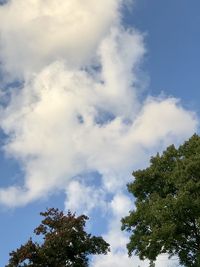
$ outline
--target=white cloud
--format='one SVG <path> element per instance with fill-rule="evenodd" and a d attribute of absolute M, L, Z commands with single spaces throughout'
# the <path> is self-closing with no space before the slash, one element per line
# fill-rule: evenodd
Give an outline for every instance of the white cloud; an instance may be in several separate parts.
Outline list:
<path fill-rule="evenodd" d="M 172 141 L 177 135 L 180 138 L 184 138 L 183 134 L 190 135 L 192 128 L 193 130 L 195 120 L 197 120 L 195 113 L 189 112 L 182 107 L 177 99 L 173 98 L 162 99 L 158 99 L 150 98 L 146 102 L 141 113 L 137 118 L 133 126 L 136 130 L 134 136 L 137 141 L 135 142 L 142 142 L 146 146 L 152 146 L 158 142 L 159 138 L 164 140 L 164 136 L 168 135 L 169 139 L 171 134 Z"/>
<path fill-rule="evenodd" d="M 3 129 L 11 138 L 4 148 L 11 156 L 15 157 L 23 162 L 25 174 L 23 193 L 25 189 L 27 202 L 41 196 L 46 192 L 51 191 L 55 188 L 64 188 L 71 178 L 85 171 L 97 171 L 103 175 L 105 187 L 112 188 L 124 184 L 120 181 L 125 169 L 130 165 L 130 160 L 126 163 L 126 153 L 130 155 L 126 143 L 131 127 L 123 120 L 132 118 L 130 108 L 133 101 L 137 104 L 136 98 L 130 96 L 135 94 L 133 88 L 124 85 L 120 92 L 109 80 L 113 80 L 113 74 L 104 78 L 104 73 L 98 77 L 81 70 L 71 70 L 62 62 L 55 62 L 44 69 L 37 75 L 26 81 L 25 86 L 18 93 L 13 92 L 10 104 L 1 112 L 1 125 Z M 125 68 L 126 62 L 133 58 L 133 68 L 137 62 L 135 52 L 129 52 L 129 56 L 125 57 L 122 52 L 128 37 L 130 46 L 143 47 L 142 38 L 136 37 L 139 33 L 117 30 L 104 40 L 99 52 L 103 71 L 107 59 L 111 65 L 112 59 L 104 57 L 105 50 L 110 50 L 122 62 L 119 67 L 113 63 L 113 72 Z M 124 104 L 127 92 L 127 113 L 125 104 L 121 111 L 117 108 L 120 104 L 124 93 Z M 116 91 L 113 100 L 108 95 L 109 90 Z M 130 65 L 125 73 L 129 79 L 132 69 Z M 105 123 L 105 118 L 108 118 L 111 113 L 113 118 Z M 119 176 L 119 180 L 116 184 L 115 175 Z M 144 50 L 142 47 L 139 52 L 140 56 Z M 105 117 L 102 122 L 101 115 Z M 121 77 L 115 76 L 120 81 Z M 16 194 L 16 205 L 18 198 Z"/>
<path fill-rule="evenodd" d="M 125 117 L 126 116 L 130 117 L 133 119 L 138 108 L 139 103 L 137 101 L 137 97 L 139 93 L 136 84 L 138 85 L 138 79 L 137 74 L 138 68 L 145 52 L 143 37 L 138 31 L 132 30 L 125 31 L 122 29 L 120 30 L 116 28 L 111 30 L 111 35 L 104 39 L 100 46 L 99 54 L 101 59 L 102 67 L 102 79 L 105 83 L 104 90 L 102 91 L 103 97 L 103 101 L 104 105 L 109 106 L 112 111 L 117 115 Z"/>
<path fill-rule="evenodd" d="M 149 261 L 141 261 L 136 257 L 134 256 L 130 258 L 124 253 L 123 252 L 113 253 L 112 252 L 108 254 L 109 255 L 95 257 L 92 262 L 91 265 L 93 267 L 128 267 L 126 266 L 133 267 L 149 267 Z M 178 267 L 180 266 L 177 260 L 174 259 L 170 260 L 169 260 L 167 256 L 161 255 L 155 263 L 155 267 Z"/>
<path fill-rule="evenodd" d="M 86 214 L 87 216 L 94 208 L 98 207 L 102 208 L 102 211 L 105 212 L 106 208 L 106 198 L 105 191 L 101 188 L 99 189 L 94 186 L 85 185 L 79 181 L 75 180 L 74 180 L 70 182 L 66 188 L 66 195 L 67 197 L 65 203 L 66 210 L 69 210 L 73 212 Z"/>
<path fill-rule="evenodd" d="M 113 101 L 110 98 L 110 104 L 104 105 L 103 99 L 107 99 L 107 90 L 114 90 L 108 86 L 109 82 L 101 83 L 96 77 L 90 76 L 86 71 L 70 71 L 63 63 L 57 62 L 46 68 L 32 80 L 27 82 L 21 91 L 13 94 L 11 102 L 1 113 L 1 126 L 10 138 L 5 147 L 5 151 L 22 162 L 25 173 L 25 181 L 21 193 L 18 189 L 14 191 L 16 195 L 12 204 L 16 205 L 21 203 L 19 199 L 23 198 L 24 202 L 28 202 L 44 195 L 57 189 L 64 189 L 71 178 L 85 171 L 96 171 L 101 174 L 104 189 L 110 192 L 114 192 L 125 185 L 130 178 L 130 173 L 142 158 L 147 159 L 153 148 L 161 148 L 155 145 L 164 140 L 165 144 L 178 137 L 184 138 L 192 134 L 196 127 L 197 121 L 193 113 L 185 110 L 173 99 L 169 98 L 164 100 L 154 99 L 146 102 L 143 106 L 135 98 L 135 104 L 142 106 L 135 114 L 135 121 L 130 113 L 114 111 L 113 106 L 120 105 L 120 94 Z M 113 113 L 113 119 L 99 124 L 98 119 L 103 114 Z M 1 197 L 5 189 L 1 189 L 0 194 L 0 199 L 10 205 L 10 201 Z M 127 95 L 127 103 L 131 102 L 129 93 Z M 131 88 L 125 88 L 128 92 L 135 89 Z M 119 37 L 123 38 L 123 33 L 119 32 Z M 22 196 L 25 192 L 26 197 Z"/>
<path fill-rule="evenodd" d="M 103 36 L 109 31 L 111 25 L 118 24 L 119 15 L 118 10 L 121 4 L 122 0 L 105 0 L 97 1 L 89 0 L 85 1 L 79 0 L 67 1 L 59 0 L 48 0 L 44 1 L 38 0 L 11 0 L 6 4 L 0 7 L 0 24 L 1 46 L 0 57 L 4 64 L 4 70 L 8 71 L 13 76 L 22 76 L 31 72 L 40 70 L 48 64 L 56 60 L 65 59 L 68 65 L 72 67 L 87 64 L 93 57 L 96 49 Z"/>
<path fill-rule="evenodd" d="M 118 252 L 120 253 L 112 253 L 112 252 L 105 256 L 99 256 L 92 262 L 91 266 L 94 267 L 128 267 L 126 266 L 135 267 L 147 267 L 149 266 L 148 262 L 142 262 L 140 261 L 136 258 L 130 258 L 124 253 Z"/>
<path fill-rule="evenodd" d="M 127 211 L 131 210 L 133 207 L 132 208 L 132 203 L 130 199 L 125 195 L 121 193 L 119 193 L 115 195 L 111 202 L 111 208 L 115 216 L 119 216 L 117 217 L 121 218 L 127 214 Z"/>

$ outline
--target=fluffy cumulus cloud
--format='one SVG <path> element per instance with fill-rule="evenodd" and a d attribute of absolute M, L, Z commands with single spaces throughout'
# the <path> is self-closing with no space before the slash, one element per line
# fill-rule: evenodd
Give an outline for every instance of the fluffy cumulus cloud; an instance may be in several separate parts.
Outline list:
<path fill-rule="evenodd" d="M 77 0 L 70 1 L 54 0 L 47 0 L 43 1 L 39 0 L 9 0 L 6 4 L 0 7 L 1 56 L 0 56 L 4 69 L 11 74 L 20 77 L 25 73 L 28 74 L 33 71 L 37 71 L 53 61 L 64 58 L 70 67 L 76 67 L 86 63 L 92 59 L 96 47 L 103 37 L 108 31 L 111 25 L 118 24 L 118 10 L 122 0 L 107 0 L 97 1 L 89 0 L 85 1 Z"/>
<path fill-rule="evenodd" d="M 155 99 L 148 100 L 136 111 L 134 107 L 140 105 L 135 97 L 131 87 L 122 87 L 120 92 L 114 92 L 115 97 L 107 97 L 107 90 L 115 90 L 108 86 L 110 80 L 105 81 L 96 77 L 92 77 L 85 71 L 70 71 L 62 62 L 56 62 L 46 68 L 35 77 L 28 81 L 20 91 L 13 92 L 9 105 L 1 111 L 1 126 L 9 138 L 4 148 L 7 153 L 22 162 L 25 175 L 25 179 L 23 188 L 15 187 L 0 190 L 0 200 L 12 206 L 33 200 L 57 188 L 61 189 L 67 186 L 72 177 L 76 177 L 82 173 L 96 171 L 101 174 L 103 187 L 109 192 L 114 192 L 122 187 L 126 183 L 132 168 L 142 158 L 160 141 L 166 142 L 179 136 L 183 137 L 191 134 L 197 124 L 193 114 L 183 109 L 175 100 L 170 98 L 165 100 Z M 127 106 L 121 102 L 127 96 Z M 14 197 L 9 198 L 5 197 L 8 192 Z M 113 69 L 118 70 L 118 66 L 113 65 Z M 119 74 L 115 79 L 120 79 Z M 69 190 L 74 187 L 69 186 Z M 119 37 L 123 38 L 123 34 Z"/>
<path fill-rule="evenodd" d="M 9 91 L 9 100 L 5 90 L 1 90 L 2 104 L 0 112 L 1 128 L 7 137 L 3 148 L 6 154 L 20 162 L 24 174 L 23 181 L 6 188 L 0 188 L 0 203 L 11 207 L 25 204 L 60 190 L 66 191 L 65 208 L 88 213 L 98 206 L 109 214 L 108 231 L 104 236 L 113 247 L 108 257 L 95 258 L 92 263 L 94 267 L 131 266 L 147 266 L 145 261 L 142 265 L 135 257 L 135 262 L 126 256 L 125 246 L 128 237 L 120 232 L 120 219 L 133 205 L 124 192 L 133 168 L 143 167 L 152 153 L 173 142 L 178 142 L 189 136 L 195 131 L 198 122 L 194 113 L 183 108 L 179 100 L 171 97 L 147 97 L 141 101 L 140 88 L 144 86 L 139 74 L 145 50 L 143 35 L 134 29 L 125 29 L 121 22 L 120 8 L 124 1 L 116 0 L 104 0 L 100 1 L 86 0 L 65 0 L 11 0 L 0 6 L 0 60 L 3 73 L 10 82 L 17 78 L 21 81 L 20 86 Z M 96 172 L 91 183 L 90 175 Z"/>

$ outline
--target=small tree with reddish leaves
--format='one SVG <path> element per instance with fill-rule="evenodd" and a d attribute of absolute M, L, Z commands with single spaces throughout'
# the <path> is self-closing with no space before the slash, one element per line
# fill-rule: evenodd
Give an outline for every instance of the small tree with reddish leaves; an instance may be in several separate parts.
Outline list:
<path fill-rule="evenodd" d="M 40 267 L 87 267 L 89 263 L 88 255 L 105 254 L 109 251 L 109 244 L 104 241 L 102 237 L 97 237 L 87 233 L 84 230 L 86 221 L 89 217 L 82 215 L 77 217 L 69 211 L 67 215 L 57 209 L 52 208 L 40 213 L 44 218 L 39 226 L 34 231 L 35 235 L 43 235 L 43 244 L 33 242 L 31 238 L 25 245 L 23 245 L 17 250 L 10 253 L 10 257 L 9 264 L 5 267 L 23 267 L 27 266 Z"/>

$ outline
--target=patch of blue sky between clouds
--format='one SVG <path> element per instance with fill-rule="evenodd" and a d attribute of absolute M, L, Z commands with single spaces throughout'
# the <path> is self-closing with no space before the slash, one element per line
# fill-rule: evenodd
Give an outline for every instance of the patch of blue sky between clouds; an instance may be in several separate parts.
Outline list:
<path fill-rule="evenodd" d="M 0 129 L 0 168 L 1 172 L 0 183 L 0 187 L 6 187 L 10 186 L 14 184 L 19 186 L 23 184 L 23 177 L 24 173 L 23 172 L 22 167 L 18 160 L 15 159 L 5 153 L 4 148 L 5 145 L 8 140 L 8 138 L 6 134 Z"/>
<path fill-rule="evenodd" d="M 0 0 L 0 5 L 3 5 L 7 3 L 9 1 L 7 0 Z"/>
<path fill-rule="evenodd" d="M 111 112 L 101 109 L 100 108 L 97 112 L 97 114 L 95 118 L 96 125 L 97 124 L 102 126 L 104 125 L 111 122 L 112 121 L 117 117 Z"/>

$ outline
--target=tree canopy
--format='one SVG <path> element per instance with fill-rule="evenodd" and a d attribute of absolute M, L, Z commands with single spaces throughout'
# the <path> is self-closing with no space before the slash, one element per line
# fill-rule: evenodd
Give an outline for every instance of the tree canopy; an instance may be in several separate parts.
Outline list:
<path fill-rule="evenodd" d="M 130 257 L 134 253 L 142 259 L 148 259 L 152 262 L 155 261 L 157 256 L 162 253 L 168 253 L 170 256 L 177 255 L 181 264 L 188 267 L 200 267 L 200 137 L 195 134 L 191 138 L 178 148 L 172 145 L 165 150 L 162 155 L 158 154 L 151 158 L 149 167 L 143 170 L 133 171 L 134 181 L 128 185 L 128 190 L 135 198 L 135 206 L 128 216 L 122 219 L 122 229 L 131 232 L 130 240 L 127 246 Z"/>
<path fill-rule="evenodd" d="M 34 231 L 35 235 L 43 235 L 43 242 L 42 244 L 35 242 L 30 238 L 28 242 L 15 251 L 11 252 L 8 267 L 23 267 L 27 266 L 40 267 L 88 267 L 88 256 L 92 254 L 106 254 L 109 249 L 109 244 L 104 241 L 101 237 L 92 236 L 91 234 L 86 233 L 84 229 L 87 218 L 84 214 L 77 217 L 69 211 L 67 215 L 57 209 L 51 208 L 45 212 L 41 212 L 41 214 L 44 218 L 39 226 Z"/>

